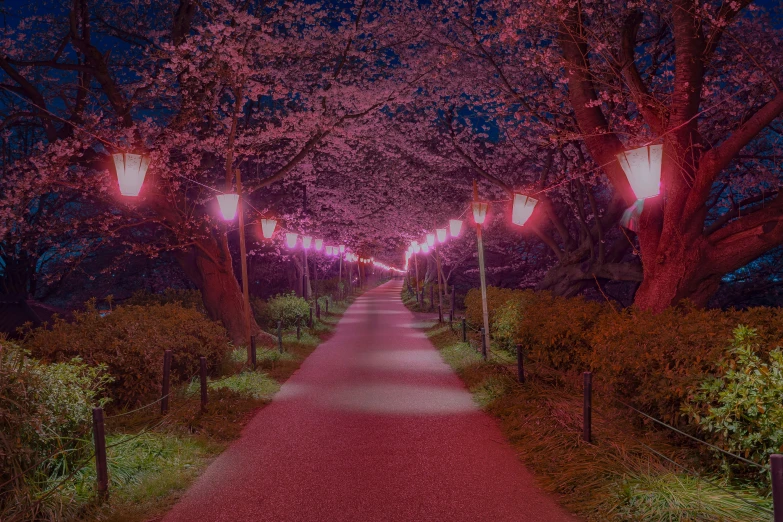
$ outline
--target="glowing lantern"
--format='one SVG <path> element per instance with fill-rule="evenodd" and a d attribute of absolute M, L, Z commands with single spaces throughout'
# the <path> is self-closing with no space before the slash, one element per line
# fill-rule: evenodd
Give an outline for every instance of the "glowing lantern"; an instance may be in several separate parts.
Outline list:
<path fill-rule="evenodd" d="M 297 242 L 298 234 L 289 232 L 290 233 L 286 233 L 286 241 L 289 248 L 295 248 Z"/>
<path fill-rule="evenodd" d="M 447 231 L 444 227 L 443 229 L 436 229 L 437 238 L 439 243 L 445 243 L 447 239 Z"/>
<path fill-rule="evenodd" d="M 332 256 L 332 252 L 333 248 L 332 246 L 326 246 L 325 252 L 327 256 Z"/>
<path fill-rule="evenodd" d="M 276 219 L 270 219 L 262 218 L 261 223 L 262 233 L 264 238 L 269 239 L 273 236 L 274 231 L 276 227 Z"/>
<path fill-rule="evenodd" d="M 220 194 L 216 196 L 222 214 L 225 220 L 232 220 L 236 217 L 239 195 L 237 194 Z"/>
<path fill-rule="evenodd" d="M 323 240 L 321 239 L 316 239 L 314 245 L 314 247 L 316 251 L 320 251 L 322 249 L 323 245 Z"/>
<path fill-rule="evenodd" d="M 472 207 L 474 222 L 479 225 L 483 224 L 485 221 L 488 208 L 488 203 L 479 201 L 472 201 Z"/>
<path fill-rule="evenodd" d="M 618 160 L 637 199 L 644 199 L 660 195 L 661 166 L 662 162 L 662 145 L 658 144 L 639 148 L 624 152 L 617 155 Z"/>
<path fill-rule="evenodd" d="M 514 195 L 512 211 L 512 223 L 521 226 L 525 224 L 532 214 L 535 207 L 538 202 L 537 200 L 521 194 L 515 193 Z"/>
<path fill-rule="evenodd" d="M 418 243 L 419 242 L 413 241 L 411 244 L 412 251 L 414 254 L 418 254 L 420 251 L 420 247 Z"/>
<path fill-rule="evenodd" d="M 305 249 L 309 249 L 312 243 L 312 237 L 310 236 L 303 236 L 302 239 L 303 248 Z"/>
<path fill-rule="evenodd" d="M 340 245 L 339 248 L 339 253 L 341 254 L 345 253 L 346 247 L 345 245 Z"/>
<path fill-rule="evenodd" d="M 434 246 L 435 242 L 435 234 L 429 233 L 431 234 L 426 234 L 426 242 L 429 247 L 430 247 Z"/>
<path fill-rule="evenodd" d="M 430 249 L 428 244 L 425 242 L 421 244 L 421 249 L 422 253 L 427 254 L 428 254 Z"/>
<path fill-rule="evenodd" d="M 458 237 L 461 231 L 462 221 L 457 219 L 451 219 L 449 223 L 450 231 L 450 235 L 455 238 Z"/>
<path fill-rule="evenodd" d="M 120 190 L 120 193 L 125 196 L 138 196 L 146 174 L 150 161 L 150 157 L 146 155 L 127 153 L 117 153 L 112 155 L 114 162 Z"/>

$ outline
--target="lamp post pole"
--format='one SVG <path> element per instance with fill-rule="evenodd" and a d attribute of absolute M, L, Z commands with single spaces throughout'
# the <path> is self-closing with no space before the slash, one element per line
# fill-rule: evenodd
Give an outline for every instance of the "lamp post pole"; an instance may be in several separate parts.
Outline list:
<path fill-rule="evenodd" d="M 242 277 L 243 289 L 244 316 L 246 327 L 246 336 L 248 355 L 248 361 L 251 355 L 250 340 L 251 335 L 250 312 L 248 271 L 247 262 L 245 233 L 244 216 L 244 209 L 241 196 L 242 190 L 240 169 L 235 170 L 237 194 L 240 194 L 238 205 L 238 219 L 240 246 L 241 273 Z"/>
<path fill-rule="evenodd" d="M 343 290 L 342 285 L 342 265 L 343 253 L 338 250 L 339 256 L 339 279 L 338 288 L 340 293 L 341 301 L 342 299 Z"/>
<path fill-rule="evenodd" d="M 488 316 L 487 291 L 486 287 L 485 266 L 482 231 L 482 227 L 480 223 L 476 223 L 478 256 L 479 260 L 482 306 L 485 342 L 488 349 L 490 345 L 490 336 Z M 476 181 L 474 179 L 473 184 L 473 197 L 474 203 L 478 203 L 478 193 Z"/>
<path fill-rule="evenodd" d="M 309 271 L 307 255 L 307 249 L 303 247 L 303 274 L 302 293 L 305 300 L 309 299 L 308 291 L 309 283 L 308 279 Z"/>

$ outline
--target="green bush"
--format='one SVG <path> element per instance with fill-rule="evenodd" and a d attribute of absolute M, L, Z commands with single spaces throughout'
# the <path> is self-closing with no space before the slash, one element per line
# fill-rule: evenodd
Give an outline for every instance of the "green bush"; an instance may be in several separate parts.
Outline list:
<path fill-rule="evenodd" d="M 731 346 L 719 364 L 720 376 L 708 376 L 700 385 L 691 402 L 683 407 L 683 411 L 718 445 L 724 449 L 740 455 L 766 467 L 771 454 L 780 452 L 783 444 L 783 353 L 779 347 L 769 353 L 769 362 L 763 361 L 759 354 L 758 336 L 755 330 L 740 325 L 735 331 Z M 741 462 L 729 458 L 725 463 L 729 467 L 743 467 Z"/>
<path fill-rule="evenodd" d="M 269 300 L 268 305 L 268 315 L 275 325 L 278 320 L 282 321 L 283 328 L 288 328 L 296 326 L 297 322 L 309 317 L 310 304 L 304 298 L 298 297 L 293 291 L 289 294 L 280 294 Z"/>
<path fill-rule="evenodd" d="M 114 380 L 108 389 L 117 406 L 134 406 L 156 398 L 161 391 L 163 350 L 172 350 L 172 383 L 186 381 L 199 371 L 199 356 L 206 356 L 209 368 L 217 368 L 231 349 L 225 330 L 219 323 L 209 320 L 196 310 L 175 304 L 140 306 L 121 306 L 102 317 L 95 307 L 91 301 L 84 312 L 75 314 L 73 324 L 57 319 L 50 329 L 40 328 L 29 331 L 24 343 L 34 356 L 49 361 L 66 361 L 78 356 L 89 365 L 105 365 Z"/>
<path fill-rule="evenodd" d="M 91 407 L 104 405 L 105 400 L 100 399 L 109 380 L 104 366 L 91 367 L 76 359 L 68 362 L 45 364 L 29 357 L 25 351 L 10 343 L 0 342 L 0 520 L 11 508 L 17 516 L 28 508 L 32 498 L 52 476 L 63 475 L 75 465 L 88 457 L 90 451 Z"/>

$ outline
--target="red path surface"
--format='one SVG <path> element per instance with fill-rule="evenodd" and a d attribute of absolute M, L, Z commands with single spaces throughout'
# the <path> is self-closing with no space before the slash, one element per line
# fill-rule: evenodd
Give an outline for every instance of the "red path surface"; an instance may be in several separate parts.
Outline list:
<path fill-rule="evenodd" d="M 166 517 L 165 521 L 542 521 L 575 521 L 535 484 L 506 441 L 493 419 L 476 408 L 468 391 L 422 333 L 422 326 L 400 301 L 401 282 L 393 281 L 364 294 L 347 310 L 333 337 L 315 350 L 298 371 L 284 385 L 274 401 L 253 418 L 238 441 L 217 458 Z"/>

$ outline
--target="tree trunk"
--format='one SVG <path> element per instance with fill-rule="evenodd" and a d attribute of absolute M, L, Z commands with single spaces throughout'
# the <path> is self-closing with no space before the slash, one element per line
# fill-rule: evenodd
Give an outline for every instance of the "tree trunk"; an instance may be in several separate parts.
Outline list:
<path fill-rule="evenodd" d="M 245 321 L 243 294 L 234 273 L 227 245 L 223 249 L 212 237 L 199 243 L 199 247 L 192 247 L 176 254 L 177 260 L 187 275 L 200 291 L 205 308 L 211 319 L 220 321 L 226 329 L 230 338 L 235 345 L 246 345 L 249 341 L 247 334 L 249 330 L 250 334 L 264 337 L 251 312 L 249 328 Z"/>

